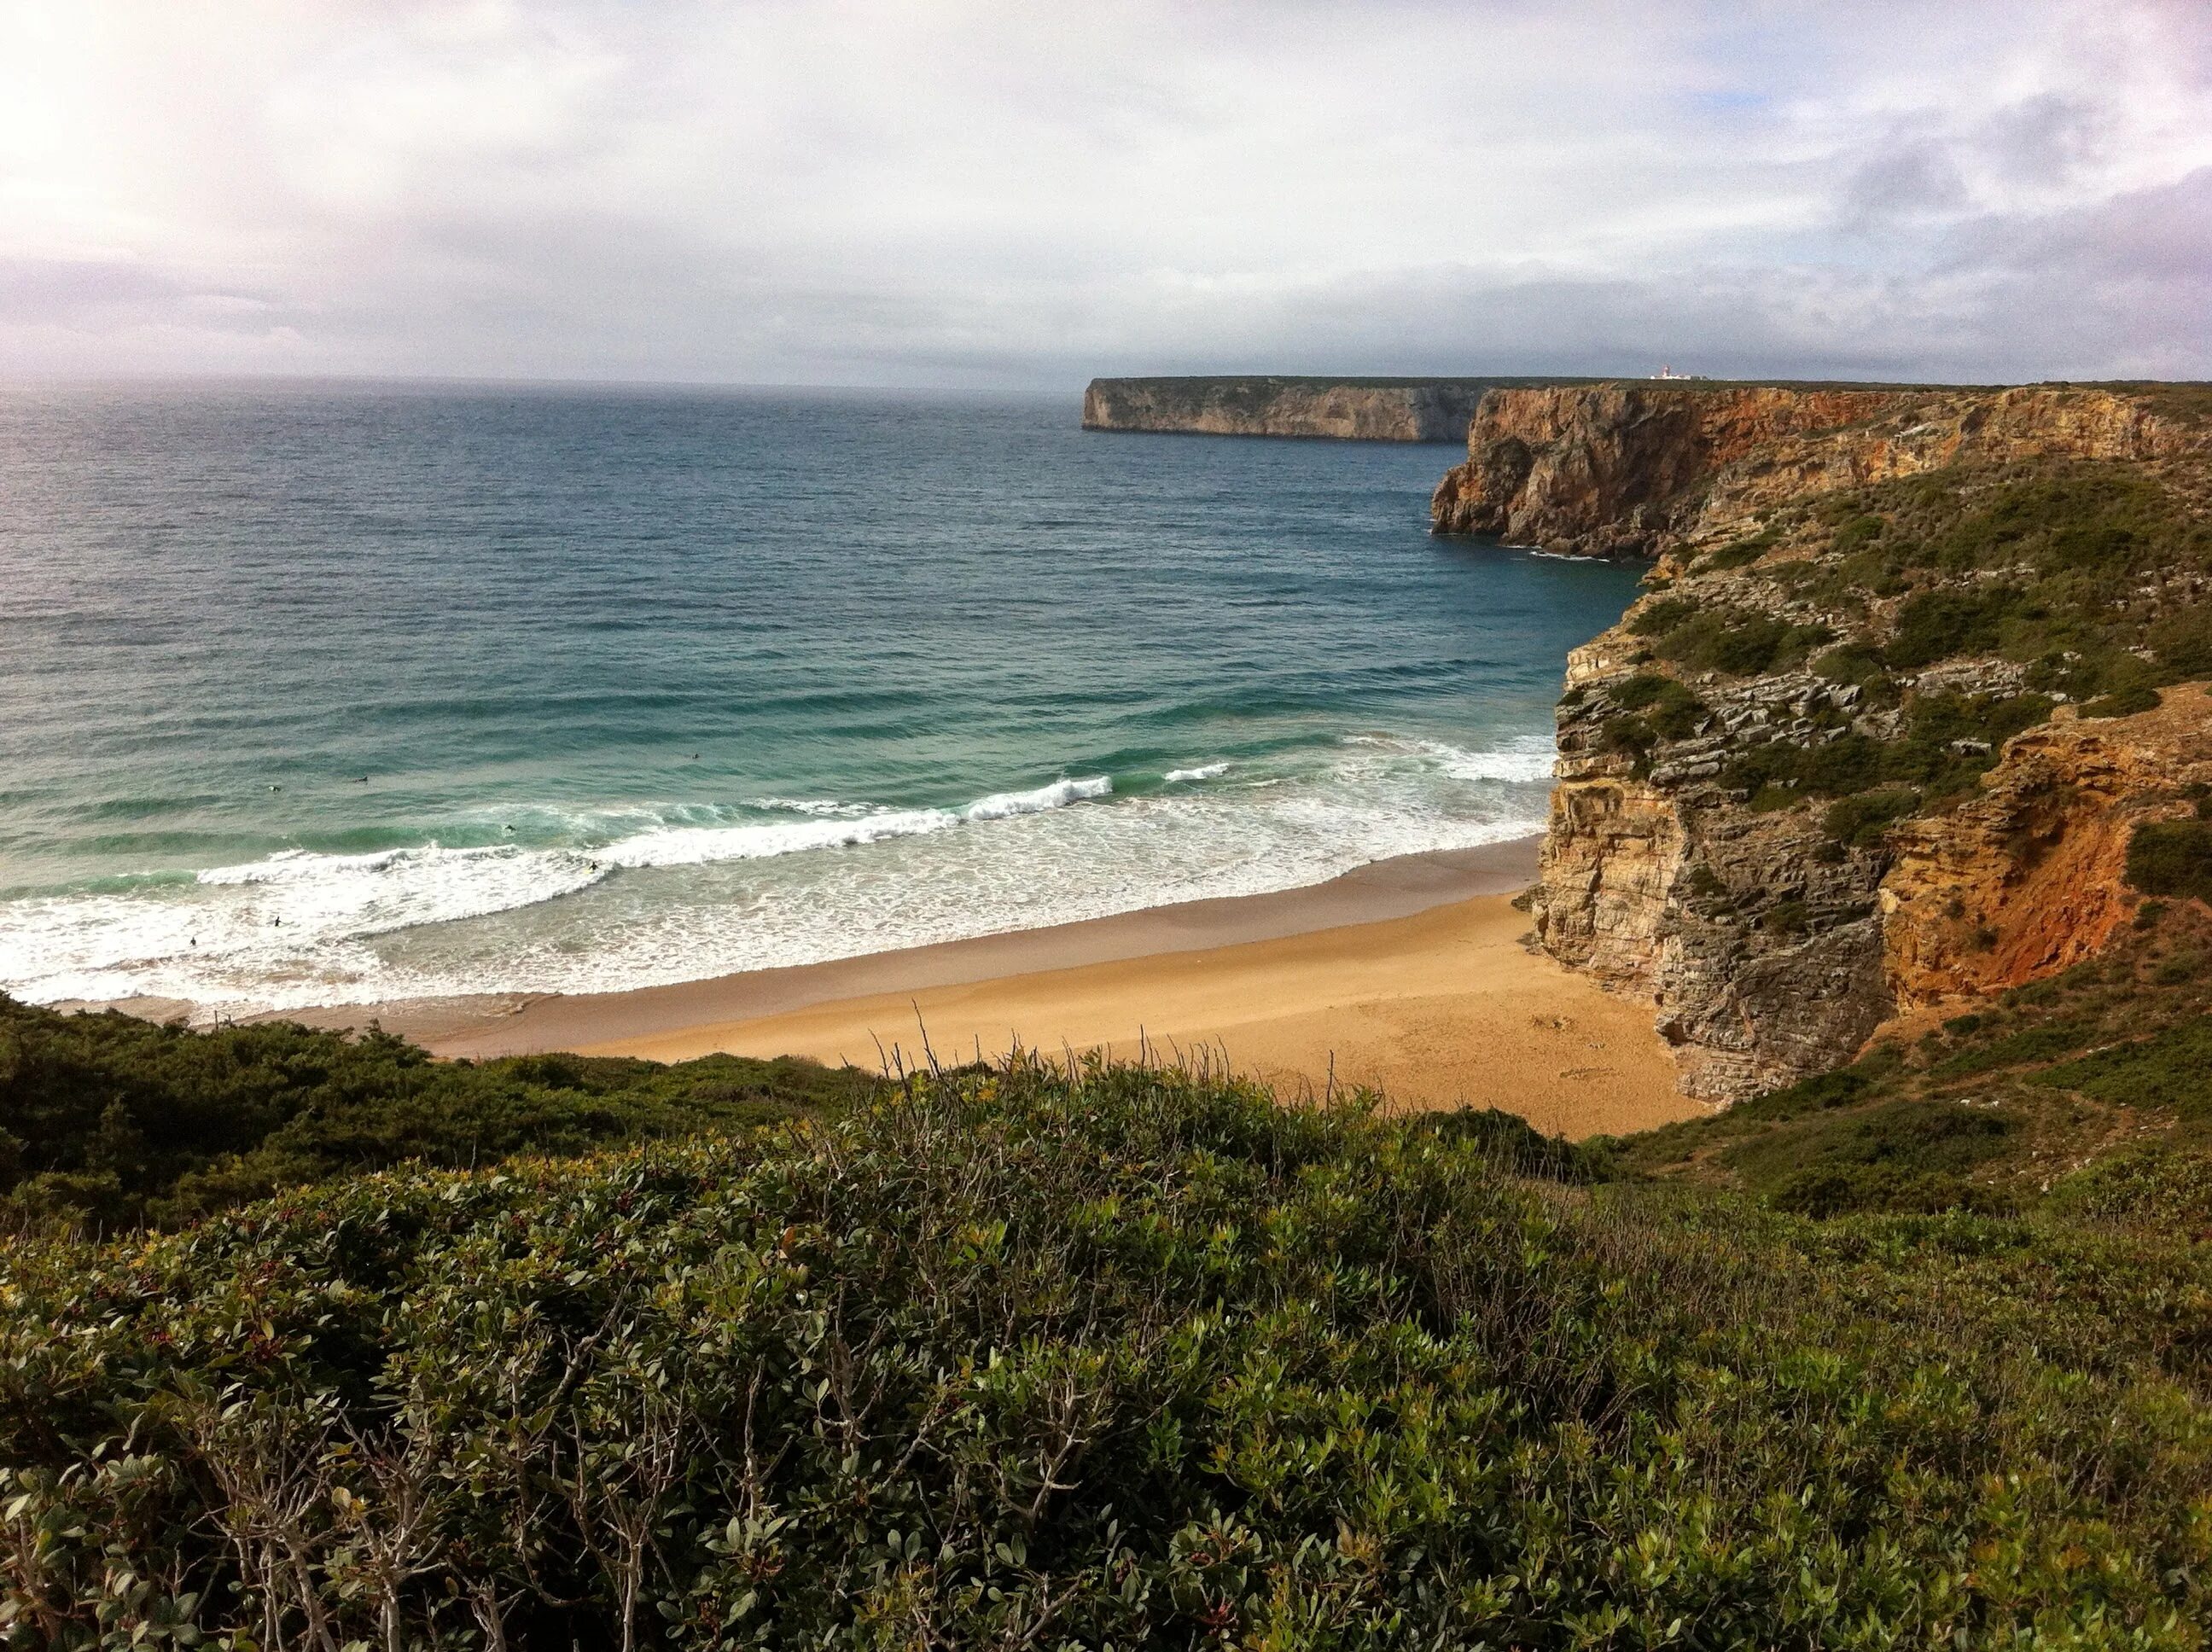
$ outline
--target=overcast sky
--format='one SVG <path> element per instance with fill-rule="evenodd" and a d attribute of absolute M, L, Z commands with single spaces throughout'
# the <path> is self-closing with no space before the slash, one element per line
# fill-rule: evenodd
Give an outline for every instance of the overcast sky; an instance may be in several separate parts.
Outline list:
<path fill-rule="evenodd" d="M 1929 3 L 1206 3 L 605 0 L 605 3 L 0 0 L 0 375 L 278 373 L 1056 388 L 1125 372 L 1650 372 L 1970 379 L 2212 376 L 2212 4 L 2204 0 L 1933 0 Z"/>

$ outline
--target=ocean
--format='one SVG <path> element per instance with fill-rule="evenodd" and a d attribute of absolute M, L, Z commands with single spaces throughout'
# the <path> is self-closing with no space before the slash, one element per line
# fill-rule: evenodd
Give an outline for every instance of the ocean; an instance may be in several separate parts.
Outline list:
<path fill-rule="evenodd" d="M 1073 397 L 1021 401 L 853 393 L 292 386 L 20 390 L 0 394 L 0 990 L 33 1001 L 179 998 L 206 1015 L 469 993 L 605 990 L 689 980 L 1317 882 L 1381 857 L 1475 845 L 1540 829 L 1563 656 L 1620 616 L 1637 572 L 1428 535 L 1426 497 L 1453 455 L 1446 447 L 1085 433 Z"/>

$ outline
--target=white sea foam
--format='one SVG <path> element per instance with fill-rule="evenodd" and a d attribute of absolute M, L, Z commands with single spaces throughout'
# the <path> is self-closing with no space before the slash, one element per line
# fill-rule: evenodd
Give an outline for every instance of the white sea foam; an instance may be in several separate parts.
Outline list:
<path fill-rule="evenodd" d="M 1238 765 L 1244 785 L 1175 787 L 1142 797 L 1115 799 L 1109 777 L 1092 774 L 979 798 L 963 807 L 839 812 L 790 808 L 782 820 L 709 805 L 629 805 L 570 814 L 582 845 L 425 846 L 348 856 L 289 853 L 204 873 L 197 883 L 0 903 L 0 987 L 37 1000 L 155 993 L 240 1011 L 475 992 L 613 990 L 1090 918 L 1175 901 L 1299 887 L 1387 856 L 1465 847 L 1540 829 L 1548 771 L 1550 740 L 1533 734 L 1481 750 L 1380 733 L 1318 751 Z M 505 817 L 550 829 L 556 811 L 516 810 Z M 1212 778 L 1212 763 L 1177 773 Z"/>
<path fill-rule="evenodd" d="M 869 805 L 831 799 L 791 799 L 777 797 L 766 797 L 752 800 L 751 806 L 763 810 L 796 813 L 813 817 L 842 818 L 854 818 L 875 812 Z"/>
<path fill-rule="evenodd" d="M 1557 756 L 1555 740 L 1549 735 L 1522 736 L 1501 748 L 1474 751 L 1435 741 L 1420 742 L 1421 748 L 1435 756 L 1444 772 L 1456 779 L 1529 783 L 1546 781 L 1552 778 Z"/>
<path fill-rule="evenodd" d="M 1078 802 L 1100 799 L 1112 794 L 1111 777 L 1102 775 L 1086 778 L 1064 779 L 1030 791 L 994 793 L 976 800 L 962 811 L 963 818 L 974 821 L 994 820 L 1060 809 Z"/>
<path fill-rule="evenodd" d="M 1435 739 L 1407 738 L 1383 734 L 1356 734 L 1345 737 L 1346 744 L 1413 755 L 1434 764 L 1442 773 L 1456 780 L 1529 784 L 1550 780 L 1556 763 L 1556 743 L 1549 734 L 1528 734 L 1515 737 L 1500 747 L 1474 750 Z"/>
<path fill-rule="evenodd" d="M 1167 771 L 1162 779 L 1168 783 L 1192 783 L 1216 778 L 1228 772 L 1231 766 L 1227 762 L 1217 762 L 1212 763 Z"/>
<path fill-rule="evenodd" d="M 848 847 L 951 829 L 960 823 L 961 816 L 948 810 L 885 811 L 853 819 L 825 819 L 782 823 L 714 827 L 677 827 L 644 833 L 611 843 L 599 852 L 600 858 L 615 865 L 631 868 L 707 865 L 722 861 L 765 859 L 814 850 Z"/>

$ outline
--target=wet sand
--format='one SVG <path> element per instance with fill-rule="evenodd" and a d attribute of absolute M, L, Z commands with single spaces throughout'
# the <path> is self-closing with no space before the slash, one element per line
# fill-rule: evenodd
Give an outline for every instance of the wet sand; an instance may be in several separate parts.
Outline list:
<path fill-rule="evenodd" d="M 446 1056 L 474 1058 L 580 1048 L 785 1012 L 832 1001 L 1235 944 L 1407 915 L 1480 895 L 1518 892 L 1534 881 L 1540 839 L 1529 837 L 1463 850 L 1400 857 L 1371 863 L 1322 884 L 1273 893 L 1170 904 L 1099 919 L 888 951 L 819 963 L 750 971 L 687 982 L 600 993 L 486 995 L 339 1005 L 284 1015 L 326 1026 L 365 1026 L 372 1018 Z"/>

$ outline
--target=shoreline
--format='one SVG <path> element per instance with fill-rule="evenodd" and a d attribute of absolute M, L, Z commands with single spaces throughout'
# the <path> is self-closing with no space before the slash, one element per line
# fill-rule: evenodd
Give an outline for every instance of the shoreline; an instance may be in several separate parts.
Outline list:
<path fill-rule="evenodd" d="M 492 994 L 346 1005 L 262 1017 L 334 1028 L 380 1024 L 449 1060 L 561 1052 L 678 1061 L 714 1052 L 765 1057 L 790 1054 L 872 1069 L 1004 1056 L 1016 1043 L 1054 1054 L 1181 1059 L 1259 1080 L 1288 1099 L 1362 1087 L 1380 1091 L 1393 1109 L 1496 1106 L 1567 1137 L 1636 1132 L 1708 1110 L 1680 1093 L 1672 1053 L 1654 1029 L 1649 1005 L 1613 994 L 1534 949 L 1515 898 L 1535 877 L 1539 836 L 1372 862 L 1319 884 L 1267 894 L 1211 898 L 1051 926 L 670 985 L 590 994 Z"/>
<path fill-rule="evenodd" d="M 1389 858 L 1354 868 L 1322 883 L 1278 891 L 1175 902 L 1108 916 L 808 963 L 726 974 L 695 981 L 588 993 L 489 993 L 323 1006 L 241 1017 L 252 1020 L 295 1020 L 321 1028 L 365 1027 L 372 1019 L 444 1057 L 475 1059 L 564 1050 L 790 1012 L 830 1002 L 1270 940 L 1416 914 L 1481 895 L 1516 894 L 1535 880 L 1539 835 L 1465 848 Z"/>

